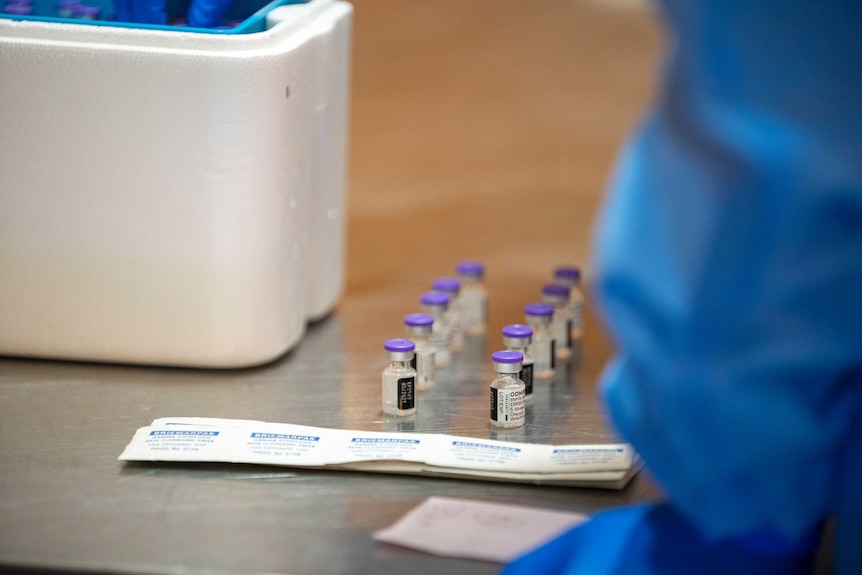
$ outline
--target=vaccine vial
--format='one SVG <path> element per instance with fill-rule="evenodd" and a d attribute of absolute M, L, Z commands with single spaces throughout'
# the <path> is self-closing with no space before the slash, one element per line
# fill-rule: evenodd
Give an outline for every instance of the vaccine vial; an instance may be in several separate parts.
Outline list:
<path fill-rule="evenodd" d="M 581 281 L 582 277 L 581 269 L 576 266 L 561 266 L 554 270 L 555 283 L 569 286 L 570 290 L 569 307 L 572 317 L 572 339 L 577 340 L 582 339 L 584 330 L 583 309 L 585 300 Z"/>
<path fill-rule="evenodd" d="M 384 347 L 389 356 L 389 366 L 382 371 L 382 402 L 383 412 L 390 415 L 403 416 L 414 414 L 416 410 L 415 395 L 416 372 L 411 366 L 411 362 L 414 356 L 415 344 L 410 339 L 392 339 L 385 342 Z"/>
<path fill-rule="evenodd" d="M 511 428 L 523 426 L 525 421 L 525 384 L 517 377 L 522 368 L 523 354 L 517 351 L 506 350 L 493 353 L 492 358 L 494 370 L 497 374 L 490 387 L 490 422 L 493 427 Z"/>
<path fill-rule="evenodd" d="M 484 265 L 478 261 L 467 260 L 457 263 L 456 272 L 461 282 L 460 304 L 461 310 L 461 323 L 464 333 L 470 335 L 480 335 L 485 334 L 488 316 L 488 294 L 483 282 L 485 271 Z"/>
<path fill-rule="evenodd" d="M 438 369 L 451 364 L 451 346 L 450 342 L 451 332 L 446 317 L 446 312 L 448 308 L 450 299 L 447 293 L 435 291 L 423 293 L 420 299 L 422 312 L 432 316 L 434 320 L 432 331 L 432 337 L 435 347 L 435 364 Z"/>
<path fill-rule="evenodd" d="M 524 309 L 526 322 L 533 330 L 533 336 L 529 351 L 534 360 L 534 379 L 549 379 L 554 375 L 556 367 L 555 340 L 551 329 L 551 325 L 554 313 L 554 306 L 546 303 L 532 303 L 526 305 Z"/>
<path fill-rule="evenodd" d="M 560 359 L 568 358 L 572 352 L 572 337 L 573 321 L 569 304 L 570 287 L 559 284 L 549 284 L 544 286 L 542 291 L 544 302 L 554 306 L 554 313 L 551 328 L 556 344 L 556 357 Z"/>
<path fill-rule="evenodd" d="M 415 351 L 411 366 L 417 372 L 416 391 L 425 391 L 433 387 L 435 382 L 435 345 L 432 339 L 432 334 L 434 319 L 429 314 L 415 313 L 404 316 L 404 323 L 408 337 L 415 343 Z"/>
<path fill-rule="evenodd" d="M 532 342 L 533 329 L 528 326 L 520 324 L 512 324 L 504 327 L 502 331 L 504 344 L 508 350 L 517 351 L 523 354 L 522 367 L 518 377 L 524 384 L 525 388 L 525 401 L 530 401 L 533 396 L 533 378 L 534 360 L 529 351 L 529 347 Z"/>
<path fill-rule="evenodd" d="M 456 278 L 445 277 L 435 279 L 432 283 L 432 290 L 439 291 L 449 294 L 450 302 L 446 314 L 446 319 L 449 325 L 451 331 L 450 346 L 451 351 L 455 353 L 460 352 L 463 347 L 463 335 L 461 329 L 461 313 L 459 297 L 459 293 L 461 289 L 461 282 Z"/>
<path fill-rule="evenodd" d="M 63 18 L 71 18 L 75 16 L 76 9 L 80 4 L 79 0 L 61 0 L 56 3 L 56 16 Z"/>

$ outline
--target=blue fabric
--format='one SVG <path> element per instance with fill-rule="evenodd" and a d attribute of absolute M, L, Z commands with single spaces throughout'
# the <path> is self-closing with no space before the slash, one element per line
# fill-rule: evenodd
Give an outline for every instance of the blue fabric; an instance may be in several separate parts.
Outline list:
<path fill-rule="evenodd" d="M 194 27 L 211 28 L 218 26 L 221 22 L 225 14 L 232 3 L 232 0 L 193 0 L 187 14 L 187 20 L 188 26 Z"/>
<path fill-rule="evenodd" d="M 773 535 L 763 534 L 716 543 L 706 540 L 690 522 L 667 503 L 612 510 L 599 514 L 586 523 L 571 530 L 547 544 L 517 559 L 505 568 L 502 575 L 532 575 L 541 574 L 578 575 L 658 575 L 662 574 L 709 575 L 804 575 L 810 572 L 812 554 L 816 541 L 816 532 L 807 533 L 799 540 L 790 542 Z"/>
<path fill-rule="evenodd" d="M 113 4 L 114 8 L 114 17 L 116 21 L 160 25 L 165 25 L 167 21 L 165 0 L 114 0 Z"/>
<path fill-rule="evenodd" d="M 716 547 L 729 537 L 744 541 L 749 533 L 769 532 L 792 541 L 829 516 L 837 518 L 837 572 L 846 575 L 862 574 L 862 2 L 830 0 L 665 0 L 663 7 L 670 35 L 663 86 L 652 111 L 624 151 L 600 219 L 595 247 L 596 287 L 600 309 L 617 342 L 618 354 L 603 375 L 602 388 L 614 427 L 635 446 L 692 530 Z M 648 573 L 648 558 L 630 540 L 625 552 Z M 604 536 L 629 540 L 636 529 L 604 529 Z M 573 534 L 571 554 L 593 554 Z M 698 547 L 704 562 L 713 560 L 707 545 Z M 667 524 L 658 522 L 647 528 L 659 536 Z M 683 573 L 668 566 L 664 573 Z"/>

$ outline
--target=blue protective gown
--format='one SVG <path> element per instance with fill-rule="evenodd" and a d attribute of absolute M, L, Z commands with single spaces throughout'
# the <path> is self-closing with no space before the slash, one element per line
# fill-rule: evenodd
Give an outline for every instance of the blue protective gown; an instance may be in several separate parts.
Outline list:
<path fill-rule="evenodd" d="M 836 564 L 841 575 L 862 575 L 862 2 L 829 0 L 665 0 L 664 13 L 671 34 L 662 90 L 652 111 L 624 151 L 599 223 L 595 251 L 599 307 L 618 344 L 618 354 L 603 375 L 602 388 L 613 425 L 633 444 L 668 495 L 669 503 L 608 512 L 512 565 L 506 573 L 744 573 L 805 573 L 821 521 L 832 516 L 837 523 Z M 696 540 L 680 552 L 679 538 Z"/>

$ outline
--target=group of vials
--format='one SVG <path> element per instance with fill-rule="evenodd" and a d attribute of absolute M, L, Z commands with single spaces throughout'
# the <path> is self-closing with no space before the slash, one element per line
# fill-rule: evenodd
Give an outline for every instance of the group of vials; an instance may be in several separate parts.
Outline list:
<path fill-rule="evenodd" d="M 79 0 L 59 0 L 55 6 L 55 13 L 56 17 L 81 19 L 90 20 L 98 20 L 100 13 L 100 7 L 84 4 Z M 3 10 L 5 14 L 24 16 L 29 16 L 34 15 L 34 10 L 32 0 L 8 0 Z"/>
<path fill-rule="evenodd" d="M 387 340 L 383 346 L 389 355 L 389 365 L 382 373 L 382 404 L 384 413 L 396 416 L 407 416 L 416 413 L 416 392 L 428 390 L 434 385 L 436 368 L 446 367 L 462 346 L 464 335 L 482 335 L 486 331 L 488 312 L 488 293 L 484 283 L 485 268 L 479 261 L 462 261 L 456 265 L 457 277 L 437 278 L 432 283 L 432 290 L 420 296 L 422 313 L 409 314 L 403 318 L 408 338 Z M 491 359 L 497 376 L 490 384 L 490 422 L 492 426 L 510 428 L 525 425 L 525 403 L 532 398 L 534 380 L 548 380 L 555 374 L 557 360 L 569 357 L 576 342 L 583 334 L 581 272 L 579 267 L 565 266 L 554 269 L 554 282 L 542 287 L 543 302 L 527 304 L 524 308 L 525 324 L 506 325 L 502 331 L 504 350 L 493 352 Z"/>

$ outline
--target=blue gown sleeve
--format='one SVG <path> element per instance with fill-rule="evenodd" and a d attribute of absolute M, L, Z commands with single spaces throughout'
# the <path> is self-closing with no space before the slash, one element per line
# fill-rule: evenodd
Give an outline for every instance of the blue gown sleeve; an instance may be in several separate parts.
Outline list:
<path fill-rule="evenodd" d="M 676 508 L 712 541 L 766 529 L 790 538 L 799 537 L 826 516 L 837 517 L 839 562 L 845 574 L 862 572 L 862 246 L 862 3 L 845 1 L 763 0 L 667 0 L 663 6 L 670 37 L 663 87 L 653 110 L 624 151 L 600 219 L 594 256 L 599 307 L 617 343 L 618 353 L 604 374 L 602 388 L 613 425 L 638 450 Z"/>
<path fill-rule="evenodd" d="M 670 34 L 663 88 L 652 111 L 624 151 L 599 222 L 594 255 L 599 308 L 617 343 L 618 353 L 603 375 L 602 388 L 613 425 L 639 452 L 669 497 L 668 503 L 608 511 L 507 566 L 506 575 L 525 573 L 805 573 L 819 524 L 828 516 L 836 519 L 838 573 L 849 575 L 862 572 L 862 215 L 862 3 L 836 0 L 666 0 L 662 5 Z"/>

